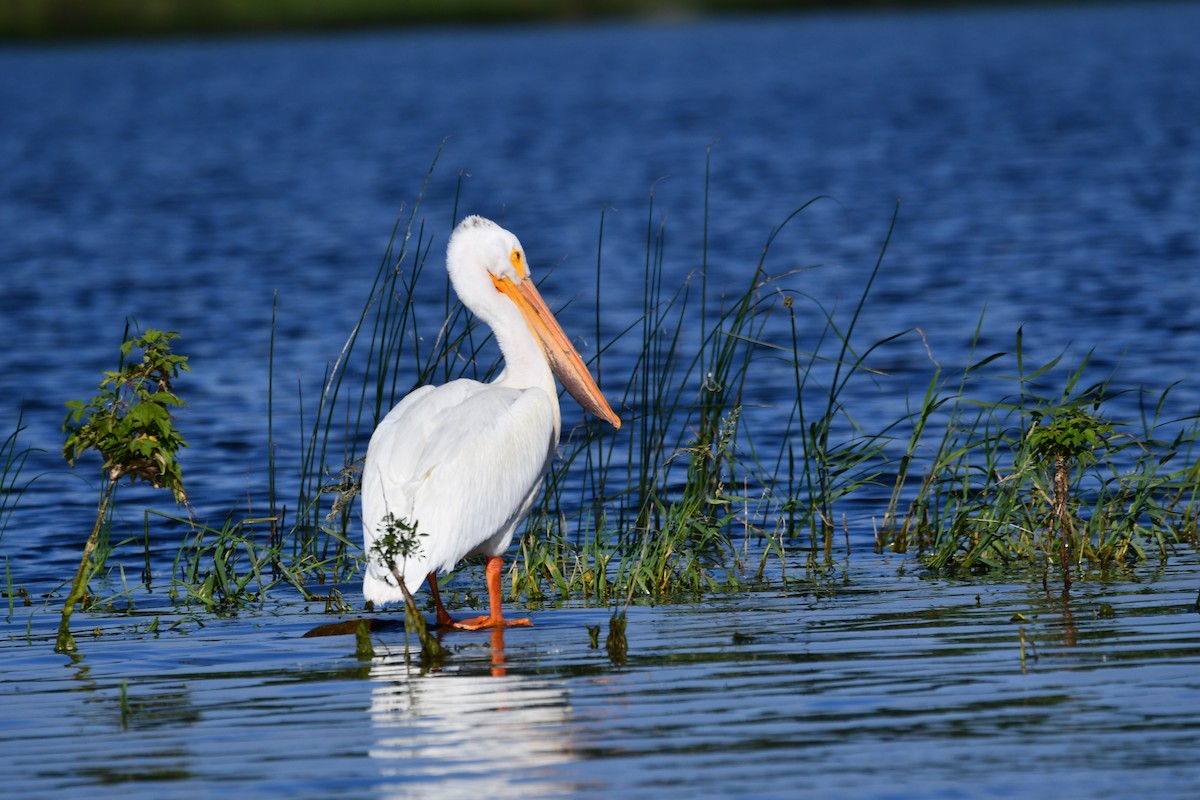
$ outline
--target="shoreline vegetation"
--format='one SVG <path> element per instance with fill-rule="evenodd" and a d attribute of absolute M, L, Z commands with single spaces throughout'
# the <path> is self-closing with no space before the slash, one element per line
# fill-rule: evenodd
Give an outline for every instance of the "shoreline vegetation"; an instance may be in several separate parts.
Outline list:
<path fill-rule="evenodd" d="M 603 335 L 597 306 L 591 367 L 599 376 L 616 347 L 634 355 L 625 390 L 607 383 L 625 424 L 619 433 L 587 420 L 565 434 L 505 578 L 506 601 L 526 607 L 569 600 L 599 607 L 694 599 L 723 591 L 847 581 L 852 529 L 858 542 L 869 523 L 876 554 L 908 554 L 901 567 L 959 576 L 1006 574 L 1067 592 L 1075 582 L 1123 575 L 1200 544 L 1200 415 L 1175 416 L 1166 390 L 1121 386 L 1083 360 L 1032 361 L 1020 328 L 1005 351 L 974 349 L 963 365 L 931 364 L 927 385 L 899 419 L 861 424 L 858 403 L 887 375 L 874 365 L 884 352 L 921 332 L 905 329 L 876 342 L 861 341 L 858 331 L 897 221 L 893 215 L 855 305 L 837 310 L 804 293 L 799 269 L 773 273 L 775 238 L 820 197 L 802 204 L 769 231 L 749 282 L 719 290 L 705 279 L 706 237 L 697 273 L 678 286 L 666 282 L 666 244 L 652 198 L 646 210 L 646 273 L 640 317 L 613 337 Z M 323 393 L 304 410 L 301 475 L 278 481 L 273 457 L 264 480 L 270 498 L 267 517 L 233 508 L 222 524 L 147 511 L 145 531 L 119 541 L 110 503 L 101 503 L 82 568 L 82 609 L 134 608 L 164 562 L 161 541 L 178 543 L 166 595 L 173 604 L 227 614 L 289 585 L 333 614 L 353 609 L 336 587 L 357 582 L 361 570 L 356 502 L 363 436 L 412 387 L 466 377 L 487 381 L 499 368 L 494 347 L 460 305 L 447 299 L 444 317 L 417 323 L 416 283 L 446 277 L 425 272 L 433 247 L 419 210 L 433 167 L 413 205 L 402 214 L 342 352 L 327 373 Z M 125 424 L 136 464 L 172 430 L 169 419 L 98 401 L 73 404 L 66 455 L 112 443 L 110 432 Z M 789 370 L 794 389 L 763 405 L 747 396 L 761 369 Z M 22 449 L 13 433 L 1 451 L 0 486 L 21 495 Z M 450 608 L 475 605 L 477 579 L 442 588 Z M 847 519 L 847 505 L 861 497 L 874 506 L 870 521 Z M 597 243 L 596 280 L 603 270 L 604 214 Z M 9 606 L 21 595 L 6 558 Z M 273 396 L 275 338 L 272 323 L 268 397 Z M 115 485 L 112 459 L 106 454 L 100 477 Z M 115 553 L 144 562 L 142 585 L 126 580 L 140 565 Z M 138 432 L 146 422 L 160 427 L 153 440 Z M 7 521 L 11 503 L 0 507 L 0 535 Z M 273 441 L 274 415 L 268 410 L 267 441 Z M 126 339 L 121 354 L 146 345 Z"/>
<path fill-rule="evenodd" d="M 0 5 L 0 40 L 23 41 L 321 31 L 436 25 L 561 22 L 638 18 L 682 18 L 712 14 L 740 14 L 762 12 L 845 11 L 989 5 L 1028 5 L 1030 0 L 783 0 L 539 0 L 8 0 Z"/>

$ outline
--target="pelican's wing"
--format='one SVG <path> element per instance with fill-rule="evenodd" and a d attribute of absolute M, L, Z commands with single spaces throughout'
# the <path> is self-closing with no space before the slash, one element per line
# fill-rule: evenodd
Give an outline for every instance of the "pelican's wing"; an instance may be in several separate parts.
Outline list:
<path fill-rule="evenodd" d="M 491 549 L 506 546 L 513 528 L 530 504 L 557 443 L 552 402 L 543 390 L 508 388 L 461 379 L 440 387 L 425 387 L 409 395 L 379 424 L 369 447 L 363 475 L 363 520 L 369 567 L 368 578 L 391 584 L 389 568 L 371 554 L 372 543 L 382 533 L 387 513 L 416 527 L 420 552 L 398 564 L 411 591 L 429 572 L 449 569 L 462 558 L 480 548 Z M 391 599 L 400 599 L 396 588 Z M 370 600 L 371 588 L 363 587 Z"/>

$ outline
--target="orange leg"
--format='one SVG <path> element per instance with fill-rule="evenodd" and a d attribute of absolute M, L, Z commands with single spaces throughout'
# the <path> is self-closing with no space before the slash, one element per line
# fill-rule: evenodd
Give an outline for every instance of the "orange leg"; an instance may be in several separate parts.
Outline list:
<path fill-rule="evenodd" d="M 489 615 L 467 620 L 458 621 L 453 623 L 453 627 L 469 630 L 475 630 L 483 628 L 498 628 L 518 626 L 529 626 L 533 623 L 527 618 L 511 619 L 505 619 L 502 614 L 501 605 L 501 580 L 502 558 L 498 556 L 492 556 L 487 558 L 486 572 L 489 600 Z"/>
<path fill-rule="evenodd" d="M 454 625 L 454 621 L 445 608 L 440 598 L 436 573 L 432 572 L 427 576 L 427 581 L 429 585 L 431 594 L 435 604 L 437 617 L 436 616 L 437 626 L 442 628 Z"/>

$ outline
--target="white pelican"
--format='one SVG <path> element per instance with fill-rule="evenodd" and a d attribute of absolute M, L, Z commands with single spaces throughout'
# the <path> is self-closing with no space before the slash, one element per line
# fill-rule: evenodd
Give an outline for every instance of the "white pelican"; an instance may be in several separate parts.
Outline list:
<path fill-rule="evenodd" d="M 515 235 L 483 217 L 469 216 L 455 228 L 447 247 L 447 269 L 454 289 L 466 307 L 491 327 L 504 359 L 504 371 L 490 384 L 462 378 L 441 386 L 423 386 L 410 393 L 378 424 L 369 444 L 362 477 L 362 512 L 367 566 L 363 588 L 366 599 L 378 604 L 402 600 L 402 591 L 374 546 L 392 519 L 416 527 L 417 552 L 396 558 L 395 568 L 411 593 L 428 577 L 439 625 L 471 629 L 531 624 L 528 619 L 505 620 L 501 612 L 501 558 L 537 496 L 546 469 L 555 453 L 560 430 L 560 414 L 554 375 L 586 410 L 619 428 L 621 423 L 533 284 L 522 246 Z M 436 573 L 451 570 L 461 559 L 474 554 L 485 555 L 490 614 L 457 622 L 448 615 L 438 595 Z"/>

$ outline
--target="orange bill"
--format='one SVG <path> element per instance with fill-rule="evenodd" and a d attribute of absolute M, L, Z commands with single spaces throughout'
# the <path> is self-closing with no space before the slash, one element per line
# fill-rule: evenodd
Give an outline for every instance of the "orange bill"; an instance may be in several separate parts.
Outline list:
<path fill-rule="evenodd" d="M 590 374 L 586 366 L 537 290 L 532 279 L 524 279 L 517 285 L 507 278 L 492 277 L 496 287 L 514 301 L 544 352 L 552 371 L 567 391 L 585 410 L 619 428 L 621 423 Z"/>

